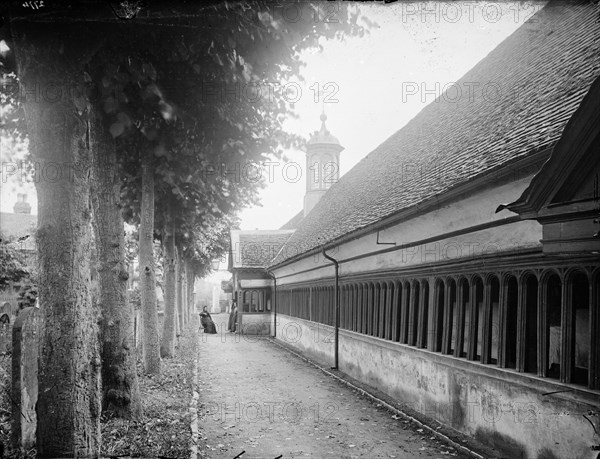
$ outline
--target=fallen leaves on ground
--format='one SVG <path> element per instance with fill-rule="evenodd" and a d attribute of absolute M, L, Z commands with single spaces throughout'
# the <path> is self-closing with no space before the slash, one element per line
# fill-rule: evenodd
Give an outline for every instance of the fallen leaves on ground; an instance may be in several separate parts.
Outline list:
<path fill-rule="evenodd" d="M 114 457 L 119 456 L 176 458 L 189 457 L 191 436 L 189 407 L 193 386 L 193 378 L 192 374 L 193 362 L 197 352 L 195 330 L 189 330 L 181 338 L 174 359 L 163 359 L 161 375 L 154 376 L 139 374 L 140 392 L 143 404 L 143 417 L 138 422 L 114 418 L 102 418 L 102 456 Z"/>

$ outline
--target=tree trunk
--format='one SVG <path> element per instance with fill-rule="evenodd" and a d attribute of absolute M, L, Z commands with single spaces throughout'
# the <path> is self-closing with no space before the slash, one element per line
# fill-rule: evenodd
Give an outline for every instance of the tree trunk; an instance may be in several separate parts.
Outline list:
<path fill-rule="evenodd" d="M 183 261 L 182 250 L 179 246 L 177 249 L 177 304 L 178 322 L 179 334 L 181 334 L 185 327 L 184 311 L 183 306 L 184 302 L 183 293 L 183 284 L 184 280 L 183 269 Z"/>
<path fill-rule="evenodd" d="M 186 260 L 185 263 L 186 278 L 187 280 L 186 285 L 187 283 L 187 302 L 188 320 L 190 324 L 192 321 L 192 315 L 195 311 L 194 312 L 193 296 L 195 276 L 193 269 L 192 264 L 190 260 Z"/>
<path fill-rule="evenodd" d="M 143 334 L 143 352 L 144 370 L 146 374 L 160 374 L 161 368 L 160 342 L 159 338 L 157 308 L 154 245 L 154 178 L 153 155 L 149 152 L 144 152 L 141 159 L 142 165 L 142 187 L 141 212 L 139 234 L 139 270 Z"/>
<path fill-rule="evenodd" d="M 92 175 L 91 186 L 99 269 L 99 300 L 101 316 L 100 329 L 101 338 L 103 410 L 122 418 L 139 419 L 142 413 L 136 366 L 135 342 L 133 334 L 133 310 L 127 295 L 127 283 L 128 275 L 125 257 L 124 224 L 121 212 L 120 185 L 115 143 L 111 135 L 104 128 L 100 114 L 92 107 L 91 141 L 92 147 Z"/>
<path fill-rule="evenodd" d="M 164 317 L 163 332 L 160 351 L 162 357 L 173 357 L 175 349 L 176 319 L 176 253 L 175 244 L 174 225 L 170 230 L 165 232 L 164 241 L 164 285 Z"/>
<path fill-rule="evenodd" d="M 12 31 L 15 42 L 30 149 L 42 175 L 35 181 L 38 198 L 38 229 L 36 234 L 39 275 L 39 300 L 42 317 L 40 335 L 37 414 L 37 457 L 98 457 L 100 442 L 100 364 L 98 340 L 97 313 L 91 303 L 90 256 L 92 238 L 89 181 L 91 154 L 89 132 L 89 101 L 85 94 L 82 63 L 89 59 L 91 43 L 97 35 L 90 26 L 81 27 L 38 23 L 34 25 L 13 23 Z"/>

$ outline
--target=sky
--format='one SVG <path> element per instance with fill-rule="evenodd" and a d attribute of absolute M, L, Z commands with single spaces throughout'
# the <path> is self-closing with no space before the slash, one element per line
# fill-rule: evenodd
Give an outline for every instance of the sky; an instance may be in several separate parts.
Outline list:
<path fill-rule="evenodd" d="M 300 84 L 301 93 L 289 96 L 298 99 L 295 107 L 299 119 L 289 119 L 283 127 L 308 139 L 311 133 L 320 128 L 319 116 L 324 107 L 327 118 L 327 127 L 345 148 L 340 155 L 340 176 L 346 172 L 410 120 L 448 86 L 460 78 L 546 3 L 540 2 L 458 2 L 392 3 L 359 4 L 364 15 L 379 25 L 367 37 L 323 42 L 323 52 L 309 52 L 302 54 L 306 65 L 302 72 L 305 82 Z M 287 160 L 298 165 L 286 166 L 282 159 L 279 166 L 263 167 L 262 174 L 268 186 L 259 193 L 263 205 L 245 209 L 241 214 L 241 230 L 278 229 L 301 210 L 306 187 L 304 178 L 294 173 L 299 165 L 305 170 L 305 153 L 301 151 L 287 151 Z M 315 96 L 317 87 L 329 96 L 323 104 L 323 97 Z"/>
<path fill-rule="evenodd" d="M 307 138 L 320 127 L 319 115 L 323 109 L 327 116 L 327 126 L 345 148 L 341 153 L 340 176 L 404 125 L 448 85 L 456 81 L 532 15 L 543 6 L 543 2 L 457 2 L 391 3 L 358 3 L 360 10 L 367 17 L 378 24 L 367 37 L 323 42 L 323 50 L 306 52 L 301 56 L 306 64 L 302 71 L 305 82 L 297 82 L 299 91 L 289 96 L 294 99 L 297 119 L 287 119 L 283 128 Z M 262 205 L 246 209 L 241 214 L 241 230 L 277 229 L 302 209 L 305 190 L 305 153 L 301 151 L 287 151 L 284 158 L 274 165 L 262 168 L 261 173 L 267 185 L 260 193 Z M 19 192 L 27 192 L 33 213 L 38 213 L 34 184 L 13 180 L 21 172 L 3 164 L 0 192 L 0 211 L 11 212 Z M 318 20 L 335 20 L 335 4 L 328 3 Z M 10 148 L 10 140 L 2 137 L 0 141 L 0 154 Z M 300 2 L 299 14 L 312 14 Z M 26 154 L 22 150 L 17 158 Z M 12 180 L 4 181 L 9 174 Z M 288 12 L 290 18 L 296 12 Z"/>

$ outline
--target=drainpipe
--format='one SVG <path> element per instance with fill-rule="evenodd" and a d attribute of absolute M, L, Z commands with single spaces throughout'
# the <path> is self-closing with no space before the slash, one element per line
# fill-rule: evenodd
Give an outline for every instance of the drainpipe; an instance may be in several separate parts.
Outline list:
<path fill-rule="evenodd" d="M 271 271 L 267 271 L 267 274 L 272 278 L 274 282 L 273 301 L 272 300 L 274 319 L 273 334 L 272 338 L 276 338 L 277 315 L 277 302 L 276 298 L 277 292 L 277 281 L 275 276 Z"/>
<path fill-rule="evenodd" d="M 335 365 L 330 369 L 337 370 L 338 368 L 339 341 L 340 306 L 339 301 L 339 290 L 338 286 L 339 282 L 339 265 L 338 261 L 331 257 L 327 255 L 323 247 L 322 253 L 325 258 L 333 262 L 335 266 L 335 334 L 334 355 L 334 359 Z"/>

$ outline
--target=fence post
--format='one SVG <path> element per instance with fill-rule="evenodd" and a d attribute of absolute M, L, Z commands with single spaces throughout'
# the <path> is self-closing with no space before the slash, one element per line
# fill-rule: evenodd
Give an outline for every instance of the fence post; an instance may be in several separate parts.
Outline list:
<path fill-rule="evenodd" d="M 40 315 L 39 308 L 29 307 L 22 310 L 15 321 L 12 332 L 12 399 L 13 403 L 12 410 L 12 437 L 13 447 L 16 451 L 25 452 L 35 446 L 37 417 L 35 409 L 38 395 L 38 350 Z"/>

